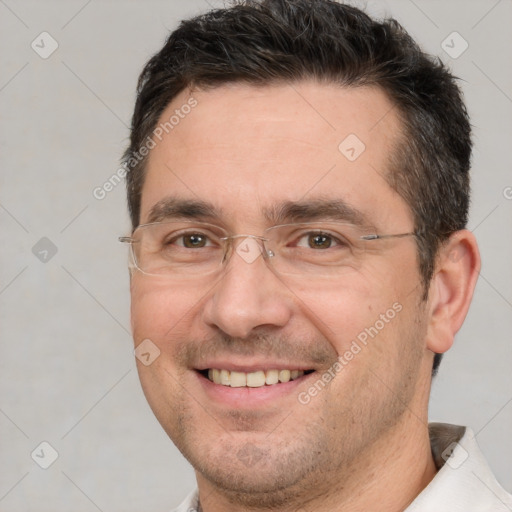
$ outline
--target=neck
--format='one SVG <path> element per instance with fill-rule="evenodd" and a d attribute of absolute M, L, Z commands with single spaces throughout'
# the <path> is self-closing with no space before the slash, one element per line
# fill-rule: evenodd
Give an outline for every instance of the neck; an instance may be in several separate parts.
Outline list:
<path fill-rule="evenodd" d="M 399 512 L 404 510 L 429 483 L 435 475 L 436 468 L 432 457 L 426 416 L 421 418 L 411 412 L 406 412 L 402 420 L 362 454 L 354 464 L 329 476 L 322 475 L 322 482 L 316 482 L 313 494 L 310 490 L 306 496 L 298 489 L 296 494 L 298 502 L 286 504 L 279 512 L 305 511 L 326 512 L 360 512 L 377 509 L 381 512 Z M 197 473 L 202 512 L 260 512 L 260 508 L 245 508 L 217 489 L 199 473 Z"/>

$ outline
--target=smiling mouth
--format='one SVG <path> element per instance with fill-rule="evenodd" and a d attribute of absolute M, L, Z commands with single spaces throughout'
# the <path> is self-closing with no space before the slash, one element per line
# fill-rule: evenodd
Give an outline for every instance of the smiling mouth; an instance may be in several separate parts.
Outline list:
<path fill-rule="evenodd" d="M 198 372 L 213 383 L 229 387 L 245 387 L 256 388 L 266 386 L 271 386 L 297 379 L 305 375 L 311 374 L 314 370 L 291 370 L 285 369 L 281 370 L 275 369 L 255 371 L 250 373 L 226 370 L 224 369 L 205 369 Z"/>

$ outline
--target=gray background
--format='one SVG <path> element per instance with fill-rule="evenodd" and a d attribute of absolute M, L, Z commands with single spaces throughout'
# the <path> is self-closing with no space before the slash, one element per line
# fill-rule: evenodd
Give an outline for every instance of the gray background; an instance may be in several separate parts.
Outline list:
<path fill-rule="evenodd" d="M 54 1 L 0 0 L 1 75 L 0 79 L 1 139 L 0 226 L 1 246 L 0 284 L 1 338 L 0 379 L 0 511 L 163 511 L 172 509 L 194 486 L 194 473 L 168 439 L 145 403 L 135 369 L 129 323 L 129 303 L 126 249 L 115 238 L 129 230 L 123 182 L 99 201 L 92 193 L 118 170 L 118 159 L 127 142 L 136 78 L 147 58 L 160 48 L 168 32 L 179 20 L 223 2 L 203 1 Z M 470 425 L 501 484 L 512 490 L 512 343 L 512 237 L 512 174 L 510 170 L 510 147 L 512 139 L 512 71 L 510 66 L 512 2 L 507 0 L 451 1 L 399 0 L 367 3 L 369 12 L 396 17 L 428 51 L 442 57 L 462 79 L 475 134 L 473 181 L 474 192 L 470 225 L 481 245 L 483 267 L 470 313 L 432 388 L 431 420 Z M 30 47 L 43 30 L 49 32 L 60 47 L 45 60 Z M 455 59 L 447 55 L 440 45 L 455 30 L 470 44 L 467 50 Z M 51 461 L 49 448 L 36 448 L 45 440 L 60 454 L 54 463 L 44 471 L 31 457 L 42 463 Z M 462 48 L 460 39 L 451 40 L 452 52 Z"/>

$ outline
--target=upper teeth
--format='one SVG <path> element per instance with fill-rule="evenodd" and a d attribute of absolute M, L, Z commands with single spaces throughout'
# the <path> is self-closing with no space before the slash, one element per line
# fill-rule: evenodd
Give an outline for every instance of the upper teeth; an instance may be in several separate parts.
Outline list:
<path fill-rule="evenodd" d="M 304 371 L 300 370 L 277 370 L 257 371 L 249 373 L 215 369 L 208 369 L 208 378 L 216 384 L 219 384 L 232 387 L 263 387 L 265 384 L 270 385 L 280 382 L 284 383 L 295 379 L 304 375 Z"/>

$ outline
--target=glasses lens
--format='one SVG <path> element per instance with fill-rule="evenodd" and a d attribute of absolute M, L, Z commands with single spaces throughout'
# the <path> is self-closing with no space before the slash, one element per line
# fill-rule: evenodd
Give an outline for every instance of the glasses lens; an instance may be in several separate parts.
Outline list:
<path fill-rule="evenodd" d="M 133 252 L 136 265 L 143 273 L 157 275 L 168 274 L 178 277 L 192 277 L 213 272 L 220 266 L 223 257 L 222 238 L 226 233 L 219 227 L 207 224 L 182 222 L 167 222 L 142 225 L 134 232 Z"/>
<path fill-rule="evenodd" d="M 259 246 L 252 251 L 249 242 L 260 244 L 247 234 L 247 239 L 240 235 L 229 237 L 224 229 L 210 224 L 183 221 L 156 223 L 139 226 L 135 231 L 132 238 L 132 247 L 134 262 L 137 268 L 146 274 L 157 275 L 169 275 L 176 279 L 188 279 L 213 273 L 221 269 L 224 257 L 224 238 L 241 238 L 233 242 L 237 246 L 236 250 L 247 263 L 252 263 L 261 252 Z M 266 259 L 277 273 L 285 275 L 335 278 L 339 275 L 359 268 L 370 245 L 363 237 L 373 234 L 351 224 L 322 222 L 316 223 L 287 224 L 268 228 L 265 233 Z"/>
<path fill-rule="evenodd" d="M 278 273 L 293 275 L 309 275 L 317 277 L 335 277 L 340 274 L 358 267 L 365 252 L 367 245 L 362 237 L 367 234 L 364 230 L 351 224 L 333 223 L 305 223 L 299 224 L 282 225 L 270 228 L 266 232 L 268 240 L 266 246 L 273 256 L 270 262 Z"/>

